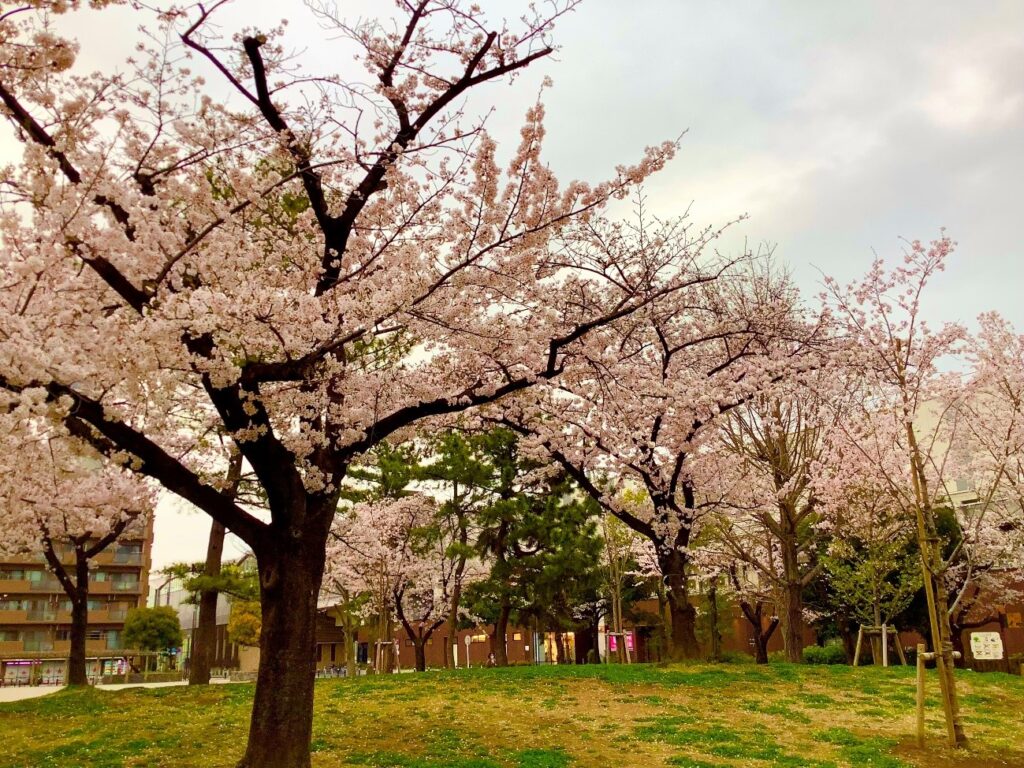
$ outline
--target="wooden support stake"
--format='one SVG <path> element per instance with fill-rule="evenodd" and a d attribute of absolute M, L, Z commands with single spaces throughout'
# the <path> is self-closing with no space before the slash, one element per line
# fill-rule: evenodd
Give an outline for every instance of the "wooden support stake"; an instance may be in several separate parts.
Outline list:
<path fill-rule="evenodd" d="M 907 662 L 904 651 L 901 644 L 898 631 L 893 628 L 893 632 L 895 636 L 895 646 L 902 665 L 907 667 Z"/>
<path fill-rule="evenodd" d="M 889 666 L 888 657 L 888 646 L 889 644 L 888 629 L 885 623 L 881 624 L 882 642 L 882 648 L 881 652 L 882 658 L 882 665 L 885 669 Z"/>
<path fill-rule="evenodd" d="M 916 673 L 916 709 L 917 741 L 918 747 L 923 748 L 925 743 L 925 669 L 926 646 L 920 642 L 917 646 Z"/>
<path fill-rule="evenodd" d="M 860 653 L 862 645 L 863 631 L 863 626 L 859 626 L 858 632 L 853 663 L 853 666 L 856 667 L 859 665 L 859 661 Z"/>

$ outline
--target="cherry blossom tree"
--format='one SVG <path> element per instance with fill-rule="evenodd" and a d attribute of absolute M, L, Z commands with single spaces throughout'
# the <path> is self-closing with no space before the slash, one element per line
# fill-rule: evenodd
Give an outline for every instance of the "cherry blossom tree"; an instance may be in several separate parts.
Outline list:
<path fill-rule="evenodd" d="M 448 619 L 452 587 L 459 559 L 450 555 L 449 542 L 436 535 L 433 526 L 437 512 L 435 502 L 424 495 L 413 493 L 399 498 L 356 504 L 350 512 L 341 514 L 332 531 L 327 584 L 344 596 L 364 594 L 379 619 L 378 640 L 388 640 L 395 616 L 400 621 L 415 649 L 417 671 L 425 671 L 425 648 L 434 631 Z"/>
<path fill-rule="evenodd" d="M 945 467 L 939 456 L 947 456 L 948 435 L 943 426 L 951 409 L 944 404 L 944 379 L 939 370 L 940 361 L 957 353 L 966 331 L 953 323 L 933 331 L 922 318 L 921 299 L 930 280 L 942 270 L 955 244 L 945 236 L 928 244 L 917 241 L 907 242 L 902 264 L 888 270 L 879 258 L 864 278 L 843 286 L 827 277 L 825 295 L 849 344 L 837 363 L 850 366 L 862 376 L 866 394 L 857 413 L 839 422 L 844 440 L 840 450 L 846 465 L 863 464 L 856 472 L 873 475 L 884 483 L 891 503 L 905 518 L 915 520 L 927 602 L 932 646 L 936 653 L 949 742 L 952 747 L 966 742 L 958 706 L 949 612 L 950 603 L 945 578 L 949 563 L 941 550 L 936 511 L 949 497 L 944 485 Z"/>
<path fill-rule="evenodd" d="M 85 3 L 39 1 L 0 15 L 0 102 L 23 156 L 4 169 L 0 213 L 0 389 L 17 398 L 45 397 L 69 432 L 205 511 L 253 549 L 261 576 L 262 650 L 244 768 L 308 767 L 312 717 L 315 619 L 329 533 L 347 468 L 361 453 L 424 418 L 461 411 L 560 377 L 574 364 L 590 334 L 688 286 L 687 276 L 652 269 L 627 252 L 610 261 L 570 248 L 609 199 L 624 195 L 673 156 L 674 142 L 648 150 L 635 166 L 619 166 L 607 182 L 560 184 L 541 159 L 544 107 L 538 102 L 526 115 L 519 144 L 503 167 L 486 128 L 460 111 L 467 92 L 505 80 L 552 52 L 552 25 L 576 4 L 568 0 L 529 10 L 517 28 L 489 22 L 475 5 L 454 0 L 400 1 L 393 19 L 347 23 L 315 4 L 320 24 L 361 51 L 362 74 L 306 72 L 287 51 L 285 27 L 221 36 L 217 22 L 225 2 L 152 12 L 133 5 L 146 28 L 136 53 L 116 72 L 80 73 L 77 42 L 60 31 Z M 268 523 L 250 514 L 197 469 L 196 447 L 211 430 L 230 437 L 261 484 L 271 514 Z M 114 3 L 89 3 L 91 13 L 101 13 Z"/>
<path fill-rule="evenodd" d="M 822 557 L 834 610 L 843 617 L 856 619 L 862 625 L 894 627 L 894 622 L 909 606 L 922 587 L 920 557 L 916 547 L 915 521 L 907 517 L 899 507 L 892 504 L 886 489 L 866 478 L 864 483 L 858 487 L 851 485 L 843 495 L 845 501 L 834 509 L 825 508 L 825 523 L 821 526 L 829 533 L 829 541 Z M 871 646 L 875 664 L 881 661 L 881 639 L 871 635 Z"/>
<path fill-rule="evenodd" d="M 799 317 L 798 298 L 787 278 L 763 260 L 710 261 L 701 251 L 716 233 L 692 233 L 683 220 L 647 227 L 641 215 L 638 225 L 595 228 L 591 246 L 611 263 L 627 252 L 639 255 L 652 270 L 671 269 L 688 276 L 689 289 L 653 303 L 621 327 L 611 328 L 591 338 L 585 361 L 547 389 L 541 402 L 506 410 L 505 420 L 532 434 L 584 489 L 609 512 L 653 543 L 667 590 L 671 630 L 671 656 L 693 658 L 700 654 L 695 633 L 695 611 L 688 594 L 689 545 L 700 516 L 721 502 L 714 456 L 704 449 L 717 435 L 718 419 L 801 366 L 802 354 L 817 331 Z M 646 503 L 642 510 L 621 504 L 630 489 L 641 489 Z"/>
<path fill-rule="evenodd" d="M 89 601 L 89 574 L 92 560 L 120 538 L 143 536 L 154 506 L 153 488 L 126 470 L 103 465 L 98 453 L 19 407 L 0 417 L 0 515 L 5 523 L 2 551 L 8 554 L 41 555 L 70 601 L 71 624 L 67 679 L 68 685 L 87 685 L 86 653 Z"/>
<path fill-rule="evenodd" d="M 818 556 L 819 538 L 815 525 L 819 518 L 815 484 L 817 468 L 827 448 L 827 439 L 844 413 L 842 379 L 831 370 L 811 373 L 804 381 L 787 380 L 784 388 L 751 398 L 728 414 L 721 423 L 721 449 L 733 460 L 735 476 L 729 480 L 727 511 L 717 518 L 716 534 L 737 559 L 756 569 L 765 586 L 771 585 L 778 599 L 782 632 L 788 661 L 801 662 L 804 637 L 803 592 L 822 571 Z M 759 544 L 751 547 L 751 537 Z"/>
<path fill-rule="evenodd" d="M 948 493 L 954 502 L 958 534 L 946 581 L 953 597 L 950 609 L 954 645 L 963 653 L 962 631 L 998 620 L 997 607 L 1019 599 L 1021 576 L 1024 571 L 1024 391 L 1024 340 L 1005 319 L 992 312 L 979 317 L 979 331 L 968 348 L 972 374 L 968 384 L 953 395 L 951 406 L 956 412 L 956 430 L 949 441 L 955 479 Z"/>

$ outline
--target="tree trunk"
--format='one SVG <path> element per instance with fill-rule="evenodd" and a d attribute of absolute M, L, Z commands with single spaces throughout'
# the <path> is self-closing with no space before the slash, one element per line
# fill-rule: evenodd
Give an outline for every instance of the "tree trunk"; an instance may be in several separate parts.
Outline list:
<path fill-rule="evenodd" d="M 764 629 L 762 619 L 763 605 L 759 602 L 754 606 L 745 601 L 741 601 L 740 606 L 751 627 L 755 653 L 755 660 L 757 664 L 769 664 L 768 648 L 769 642 L 779 624 L 779 618 L 773 617 L 767 630 Z"/>
<path fill-rule="evenodd" d="M 346 660 L 346 675 L 350 680 L 356 676 L 356 651 L 357 639 L 355 631 L 349 626 L 344 627 L 344 645 Z"/>
<path fill-rule="evenodd" d="M 457 642 L 458 636 L 458 615 L 459 605 L 461 601 L 461 583 L 456 583 L 453 589 L 451 603 L 451 607 L 446 624 L 446 628 L 448 639 L 444 644 L 443 654 L 444 664 L 444 668 L 449 669 L 455 668 L 458 666 L 453 655 L 453 644 Z"/>
<path fill-rule="evenodd" d="M 803 596 L 803 586 L 801 581 L 798 577 L 796 581 L 787 581 L 784 597 L 785 604 L 781 621 L 783 632 L 783 640 L 787 661 L 794 663 L 801 663 L 804 645 Z"/>
<path fill-rule="evenodd" d="M 199 603 L 198 622 L 191 640 L 189 679 L 189 685 L 206 685 L 210 683 L 211 671 L 216 641 L 216 615 L 219 592 L 213 588 L 200 592 Z M 203 575 L 213 580 L 220 575 L 226 528 L 221 524 L 214 520 L 211 526 Z"/>
<path fill-rule="evenodd" d="M 780 543 L 784 574 L 783 607 L 781 619 L 784 647 L 787 661 L 794 663 L 802 663 L 802 651 L 804 646 L 803 633 L 803 582 L 798 559 L 799 547 L 796 531 L 792 529 L 785 531 Z M 794 515 L 793 510 L 783 510 L 783 520 L 785 525 Z"/>
<path fill-rule="evenodd" d="M 417 672 L 426 672 L 425 638 L 413 638 L 415 657 L 415 668 Z"/>
<path fill-rule="evenodd" d="M 496 666 L 503 667 L 508 666 L 507 652 L 505 639 L 507 635 L 507 630 L 511 613 L 511 607 L 508 603 L 503 603 L 500 608 L 498 617 L 494 627 L 494 633 L 492 637 L 492 650 L 495 655 L 495 660 Z"/>
<path fill-rule="evenodd" d="M 700 649 L 696 637 L 696 611 L 689 602 L 686 569 L 687 560 L 685 554 L 675 548 L 659 555 L 659 562 L 666 585 L 671 627 L 669 659 L 694 659 L 699 657 Z"/>
<path fill-rule="evenodd" d="M 308 527 L 277 536 L 272 547 L 257 553 L 260 582 L 262 625 L 260 639 L 260 659 L 247 748 L 238 768 L 309 768 L 316 658 L 315 647 L 317 603 L 324 566 L 326 540 L 330 516 L 318 516 Z"/>
<path fill-rule="evenodd" d="M 76 548 L 76 585 L 73 593 L 69 594 L 71 609 L 70 651 L 68 661 L 67 685 L 72 686 L 81 686 L 88 685 L 86 662 L 86 644 L 88 628 L 88 597 L 89 593 L 88 572 L 88 560 L 84 555 L 80 548 Z"/>
<path fill-rule="evenodd" d="M 711 661 L 717 662 L 721 661 L 722 649 L 721 647 L 722 641 L 719 618 L 717 585 L 718 587 L 718 577 L 717 573 L 711 581 L 708 592 L 709 618 L 710 629 L 709 630 L 711 647 L 710 654 Z"/>
<path fill-rule="evenodd" d="M 557 658 L 556 661 L 557 664 L 562 664 L 566 663 L 565 657 L 566 653 L 565 649 L 564 636 L 561 630 L 555 630 L 555 645 Z"/>

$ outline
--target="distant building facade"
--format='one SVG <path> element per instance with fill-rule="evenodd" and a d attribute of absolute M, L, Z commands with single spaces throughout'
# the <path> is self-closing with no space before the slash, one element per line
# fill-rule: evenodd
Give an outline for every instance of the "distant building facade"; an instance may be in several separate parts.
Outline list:
<path fill-rule="evenodd" d="M 0 684 L 63 683 L 70 646 L 71 605 L 59 582 L 48 568 L 42 554 L 0 560 Z M 92 680 L 106 674 L 115 674 L 124 667 L 122 633 L 129 609 L 144 606 L 149 589 L 153 529 L 151 518 L 140 537 L 118 540 L 90 561 L 88 606 L 87 671 Z M 57 547 L 57 556 L 74 571 L 74 554 L 71 544 Z"/>

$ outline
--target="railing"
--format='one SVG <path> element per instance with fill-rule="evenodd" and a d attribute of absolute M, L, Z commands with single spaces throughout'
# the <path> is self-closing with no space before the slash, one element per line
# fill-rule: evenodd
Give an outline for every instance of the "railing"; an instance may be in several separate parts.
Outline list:
<path fill-rule="evenodd" d="M 44 652 L 53 651 L 53 641 L 48 639 L 44 640 L 32 639 L 25 639 L 23 642 L 23 650 L 27 652 Z"/>
<path fill-rule="evenodd" d="M 55 580 L 42 580 L 40 581 L 33 581 L 29 582 L 31 591 L 48 592 L 54 592 L 63 591 L 59 581 Z"/>
<path fill-rule="evenodd" d="M 109 621 L 122 621 L 126 619 L 127 615 L 127 609 L 122 609 L 112 610 L 114 609 L 107 611 L 107 617 Z"/>
<path fill-rule="evenodd" d="M 27 612 L 27 619 L 30 621 L 55 621 L 57 618 L 57 611 L 52 609 L 34 609 Z"/>
<path fill-rule="evenodd" d="M 115 581 L 111 582 L 113 591 L 122 592 L 129 592 L 138 591 L 140 587 L 140 582 L 121 582 Z"/>
<path fill-rule="evenodd" d="M 142 557 L 141 553 L 129 553 L 115 552 L 111 563 L 125 565 L 141 565 L 142 561 Z"/>

